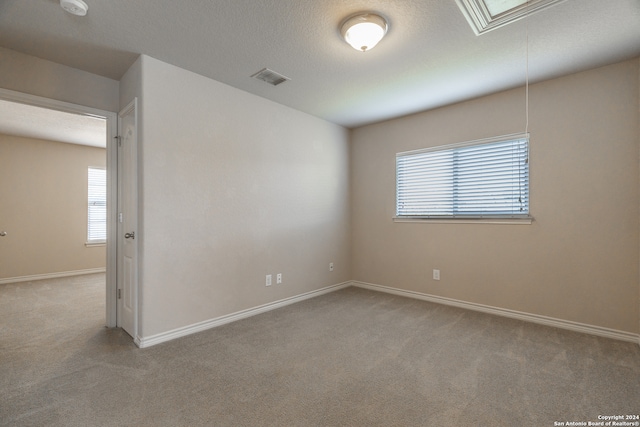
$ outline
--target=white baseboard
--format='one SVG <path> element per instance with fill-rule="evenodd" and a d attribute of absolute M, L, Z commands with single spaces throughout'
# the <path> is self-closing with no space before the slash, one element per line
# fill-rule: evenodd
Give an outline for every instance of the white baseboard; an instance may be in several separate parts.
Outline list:
<path fill-rule="evenodd" d="M 134 343 L 141 348 L 148 347 L 223 325 L 276 309 L 308 299 L 352 286 L 451 306 L 530 322 L 603 337 L 640 344 L 640 335 L 632 333 L 544 316 L 479 304 L 443 297 L 379 285 L 356 281 L 349 281 L 281 300 L 222 316 L 147 337 L 135 336 Z"/>
<path fill-rule="evenodd" d="M 640 335 L 632 333 L 555 318 L 484 305 L 443 297 L 379 285 L 356 281 L 352 281 L 351 285 L 357 287 L 422 300 L 491 314 L 559 328 L 613 339 L 637 343 L 640 344 Z"/>
<path fill-rule="evenodd" d="M 8 278 L 0 279 L 0 285 L 10 283 L 33 281 L 39 280 L 61 278 L 66 277 L 83 275 L 90 274 L 102 273 L 106 272 L 106 268 L 102 267 L 103 268 L 99 268 L 80 270 L 52 273 L 34 275 L 14 277 Z"/>
<path fill-rule="evenodd" d="M 155 345 L 223 325 L 276 309 L 308 299 L 349 287 L 352 282 L 345 282 L 340 284 L 330 286 L 317 290 L 298 295 L 237 312 L 168 331 L 147 337 L 143 337 L 137 336 L 134 341 L 137 346 L 141 348 L 149 347 Z"/>

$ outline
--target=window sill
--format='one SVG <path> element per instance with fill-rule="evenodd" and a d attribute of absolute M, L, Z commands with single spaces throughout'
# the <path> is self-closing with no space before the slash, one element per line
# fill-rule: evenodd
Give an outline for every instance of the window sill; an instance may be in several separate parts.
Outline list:
<path fill-rule="evenodd" d="M 106 246 L 106 241 L 100 241 L 98 242 L 86 242 L 85 245 L 87 247 L 101 247 Z"/>
<path fill-rule="evenodd" d="M 409 217 L 393 217 L 393 222 L 406 223 L 435 223 L 458 224 L 494 224 L 517 225 L 530 225 L 533 221 L 533 217 L 517 218 L 431 218 Z"/>

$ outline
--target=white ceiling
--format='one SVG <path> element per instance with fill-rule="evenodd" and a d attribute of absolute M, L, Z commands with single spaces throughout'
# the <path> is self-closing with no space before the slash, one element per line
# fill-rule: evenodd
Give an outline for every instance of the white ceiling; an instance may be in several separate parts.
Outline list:
<path fill-rule="evenodd" d="M 106 148 L 106 119 L 47 109 L 24 104 L 0 100 L 0 133 L 19 136 L 98 147 Z"/>
<path fill-rule="evenodd" d="M 525 84 L 528 34 L 529 76 L 533 82 L 640 56 L 640 0 L 567 0 L 507 26 L 476 37 L 454 0 L 85 0 L 90 9 L 86 17 L 75 17 L 62 10 L 58 0 L 3 0 L 0 4 L 0 46 L 15 50 L 118 80 L 141 53 L 347 127 L 353 127 L 452 103 Z M 358 11 L 376 11 L 389 20 L 389 33 L 372 51 L 364 53 L 354 50 L 339 37 L 339 25 L 344 18 Z M 289 77 L 290 81 L 274 87 L 249 76 L 266 67 Z"/>

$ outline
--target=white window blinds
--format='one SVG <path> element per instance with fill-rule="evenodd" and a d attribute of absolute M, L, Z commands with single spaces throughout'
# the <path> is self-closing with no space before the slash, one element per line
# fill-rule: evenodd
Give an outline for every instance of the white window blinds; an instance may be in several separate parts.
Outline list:
<path fill-rule="evenodd" d="M 102 242 L 106 241 L 106 225 L 107 221 L 106 200 L 106 169 L 88 167 L 88 236 L 87 238 L 88 242 Z"/>
<path fill-rule="evenodd" d="M 508 218 L 529 217 L 529 135 L 521 134 L 402 153 L 396 154 L 396 216 L 401 217 L 438 218 Z"/>

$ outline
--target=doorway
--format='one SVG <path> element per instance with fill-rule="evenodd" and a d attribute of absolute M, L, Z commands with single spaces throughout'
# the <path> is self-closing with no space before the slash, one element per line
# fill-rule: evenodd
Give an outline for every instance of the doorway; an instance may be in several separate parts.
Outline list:
<path fill-rule="evenodd" d="M 44 98 L 4 89 L 0 89 L 0 100 L 43 108 L 57 112 L 71 113 L 76 115 L 97 118 L 106 121 L 105 143 L 106 155 L 106 183 L 107 189 L 106 194 L 107 204 L 106 269 L 105 296 L 105 324 L 109 327 L 116 327 L 118 318 L 117 293 L 117 231 L 116 227 L 117 219 L 117 145 L 114 140 L 117 133 L 117 114 L 115 113 Z M 4 231 L 10 234 L 10 229 Z"/>

